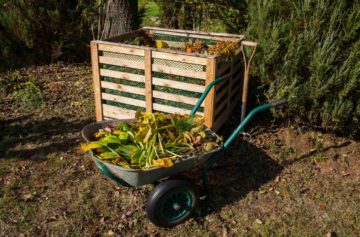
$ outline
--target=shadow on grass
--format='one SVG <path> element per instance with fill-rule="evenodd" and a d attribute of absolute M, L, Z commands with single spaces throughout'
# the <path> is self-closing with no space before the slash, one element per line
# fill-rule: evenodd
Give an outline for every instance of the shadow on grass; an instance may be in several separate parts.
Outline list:
<path fill-rule="evenodd" d="M 246 197 L 247 194 L 253 191 L 259 190 L 261 186 L 271 181 L 280 174 L 285 167 L 270 157 L 261 149 L 243 139 L 239 139 L 234 141 L 230 148 L 225 151 L 223 157 L 220 156 L 214 167 L 209 172 L 209 182 L 211 190 L 210 199 L 208 203 L 209 208 L 200 214 L 205 216 L 212 212 L 218 212 L 224 207 L 236 202 L 241 199 Z M 240 122 L 241 109 L 236 109 L 229 118 L 227 123 L 217 133 L 226 139 L 233 132 Z M 259 122 L 267 127 L 271 120 L 270 114 L 265 112 L 254 118 L 245 130 L 247 131 Z"/>
<path fill-rule="evenodd" d="M 279 175 L 284 167 L 268 156 L 262 150 L 251 144 L 245 141 L 241 141 L 229 150 L 225 152 L 224 157 L 220 157 L 215 167 L 209 171 L 209 180 L 211 191 L 209 203 L 209 210 L 205 211 L 204 215 L 206 215 L 210 212 L 219 212 L 223 207 L 233 203 L 245 197 L 250 192 L 259 190 L 261 186 L 269 182 Z"/>
<path fill-rule="evenodd" d="M 82 127 L 93 121 L 90 119 L 84 120 L 68 121 L 63 118 L 57 117 L 34 121 L 30 116 L 22 116 L 12 119 L 0 119 L 0 158 L 13 158 L 37 160 L 45 160 L 47 154 L 54 152 L 67 151 L 79 145 L 80 132 Z"/>

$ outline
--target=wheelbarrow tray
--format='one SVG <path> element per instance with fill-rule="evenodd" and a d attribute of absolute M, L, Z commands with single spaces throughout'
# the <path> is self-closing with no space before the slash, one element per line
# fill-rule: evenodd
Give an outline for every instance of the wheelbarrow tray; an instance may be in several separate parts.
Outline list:
<path fill-rule="evenodd" d="M 209 152 L 204 153 L 198 156 L 190 156 L 181 160 L 175 161 L 173 166 L 168 168 L 160 167 L 155 167 L 148 169 L 143 170 L 137 169 L 125 168 L 108 162 L 97 158 L 93 154 L 95 153 L 90 152 L 92 159 L 96 162 L 98 162 L 105 166 L 114 176 L 121 179 L 131 186 L 139 186 L 152 183 L 166 177 L 175 175 L 177 174 L 191 169 L 202 164 L 209 159 L 212 154 L 221 150 L 223 144 L 221 143 L 219 147 Z M 121 120 L 112 120 L 97 122 L 90 124 L 83 128 L 82 133 L 83 138 L 87 141 L 91 141 L 93 136 L 98 130 L 110 125 L 116 125 L 120 122 L 124 122 L 137 121 L 133 119 L 123 119 Z M 206 130 L 213 136 L 220 138 L 217 134 L 207 128 Z"/>

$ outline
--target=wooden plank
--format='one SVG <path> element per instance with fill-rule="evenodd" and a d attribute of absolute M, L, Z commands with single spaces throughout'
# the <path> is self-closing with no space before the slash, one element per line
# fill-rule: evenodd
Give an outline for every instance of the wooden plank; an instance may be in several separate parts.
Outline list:
<path fill-rule="evenodd" d="M 224 80 L 216 85 L 215 86 L 215 94 L 217 97 L 218 92 L 219 94 L 221 90 L 222 91 L 225 87 L 227 87 L 228 82 L 227 80 L 229 79 L 224 79 Z"/>
<path fill-rule="evenodd" d="M 214 117 L 215 91 L 213 87 L 208 94 L 205 100 L 204 117 L 206 126 L 210 128 L 212 128 L 214 121 Z M 216 71 L 216 59 L 208 59 L 207 65 L 206 68 L 206 86 L 207 86 L 214 80 Z"/>
<path fill-rule="evenodd" d="M 203 93 L 204 89 L 205 91 L 205 86 L 201 85 L 194 84 L 190 83 L 181 82 L 173 80 L 170 80 L 153 77 L 153 85 L 155 85 L 173 88 L 178 89 L 195 92 L 199 93 Z"/>
<path fill-rule="evenodd" d="M 222 116 L 216 119 L 214 124 L 213 128 L 211 128 L 212 131 L 217 132 L 224 124 L 227 120 L 227 119 L 223 114 Z"/>
<path fill-rule="evenodd" d="M 125 85 L 109 82 L 105 81 L 101 81 L 101 88 L 103 88 L 115 90 L 120 91 L 137 94 L 140 95 L 145 95 L 145 89 L 143 88 L 136 87 Z"/>
<path fill-rule="evenodd" d="M 227 62 L 223 63 L 221 63 L 217 65 L 216 74 L 216 76 L 220 76 L 226 72 L 226 71 L 230 69 L 230 64 Z"/>
<path fill-rule="evenodd" d="M 122 108 L 115 106 L 104 104 L 103 105 L 103 112 L 105 117 L 108 117 L 120 119 L 131 118 L 135 118 L 135 115 L 136 111 Z"/>
<path fill-rule="evenodd" d="M 161 65 L 153 64 L 152 66 L 152 70 L 158 72 L 175 75 L 189 77 L 201 79 L 206 79 L 206 72 L 201 72 L 189 70 L 185 70 L 171 67 Z"/>
<path fill-rule="evenodd" d="M 224 112 L 228 113 L 227 112 L 226 110 L 222 110 L 227 106 L 227 100 L 225 100 L 218 106 L 217 107 L 215 111 L 215 118 L 220 112 Z"/>
<path fill-rule="evenodd" d="M 105 93 L 102 93 L 102 98 L 103 100 L 107 100 L 131 105 L 145 108 L 146 106 L 146 102 L 141 100 L 136 99 L 122 96 Z"/>
<path fill-rule="evenodd" d="M 118 58 L 109 57 L 105 56 L 100 56 L 99 58 L 99 62 L 105 64 L 115 65 L 117 66 L 128 67 L 138 69 L 144 69 L 144 64 L 140 62 L 134 61 Z"/>
<path fill-rule="evenodd" d="M 150 50 L 153 52 L 157 51 L 155 52 L 173 53 L 175 54 L 188 56 L 192 57 L 203 58 L 208 59 L 206 58 L 211 58 L 220 57 L 217 55 L 207 55 L 199 53 L 189 53 L 181 51 L 176 51 L 169 49 L 160 49 L 149 47 L 144 46 L 130 45 L 128 44 L 111 42 L 99 40 L 92 41 L 97 43 L 102 44 L 110 45 L 127 48 L 133 48 L 143 50 Z"/>
<path fill-rule="evenodd" d="M 117 118 L 105 117 L 104 116 L 104 120 L 113 120 Z"/>
<path fill-rule="evenodd" d="M 228 89 L 227 100 L 227 112 L 229 116 L 231 112 L 231 98 L 233 87 L 232 89 L 233 83 L 233 78 L 235 77 L 234 72 L 234 59 L 231 59 L 230 71 L 230 75 L 231 75 L 229 79 Z"/>
<path fill-rule="evenodd" d="M 157 111 L 165 112 L 170 113 L 188 114 L 192 111 L 186 109 L 175 107 L 167 105 L 160 104 L 156 103 L 153 103 L 153 109 Z M 203 116 L 203 114 L 202 112 L 198 112 L 195 114 Z"/>
<path fill-rule="evenodd" d="M 153 105 L 152 101 L 153 97 L 152 72 L 152 55 L 151 50 L 145 50 L 145 57 L 144 61 L 145 73 L 145 87 L 146 107 L 146 111 L 148 112 L 152 112 L 153 110 Z"/>
<path fill-rule="evenodd" d="M 195 34 L 205 35 L 216 36 L 220 36 L 237 38 L 241 39 L 246 37 L 244 35 L 225 33 L 219 33 L 196 31 L 184 30 L 176 29 L 172 29 L 156 27 L 150 27 L 146 26 L 141 28 L 144 30 L 155 30 L 159 31 L 172 33 L 177 32 L 177 33 L 190 34 L 188 33 Z"/>
<path fill-rule="evenodd" d="M 119 35 L 111 37 L 107 39 L 104 40 L 107 41 L 112 42 L 116 42 L 123 41 L 124 39 L 128 39 L 131 36 L 135 35 L 139 32 L 144 30 L 140 29 L 137 29 L 137 30 L 132 31 Z"/>
<path fill-rule="evenodd" d="M 139 49 L 135 48 L 126 47 L 120 46 L 111 45 L 107 44 L 99 44 L 98 46 L 98 50 L 103 51 L 119 53 L 128 54 L 133 55 L 144 56 L 144 50 Z"/>
<path fill-rule="evenodd" d="M 220 91 L 216 94 L 215 103 L 217 103 L 221 100 L 227 100 L 227 96 L 226 98 L 223 98 L 224 96 L 228 91 L 228 89 L 226 88 L 222 88 L 224 89 Z"/>
<path fill-rule="evenodd" d="M 219 36 L 215 36 L 208 34 L 187 33 L 171 32 L 170 32 L 159 30 L 150 30 L 150 33 L 154 34 L 161 34 L 175 36 L 173 35 L 179 36 L 193 38 L 206 39 L 224 41 L 230 41 L 235 42 L 241 40 L 239 37 L 233 37 Z"/>
<path fill-rule="evenodd" d="M 103 76 L 115 78 L 120 79 L 128 80 L 138 82 L 145 83 L 145 77 L 142 75 L 135 74 L 123 72 L 115 71 L 107 69 L 100 69 L 100 75 Z"/>
<path fill-rule="evenodd" d="M 163 59 L 181 62 L 188 63 L 198 64 L 202 65 L 206 65 L 207 61 L 206 58 L 202 58 L 194 56 L 181 55 L 176 53 L 171 53 L 159 52 L 155 51 L 152 53 L 152 57 L 155 58 Z"/>
<path fill-rule="evenodd" d="M 153 96 L 154 98 L 158 98 L 166 100 L 170 100 L 171 101 L 184 103 L 192 105 L 194 105 L 197 103 L 198 99 L 199 98 L 190 97 L 177 94 L 163 92 L 161 91 L 153 90 Z"/>
<path fill-rule="evenodd" d="M 95 106 L 96 120 L 99 121 L 103 120 L 103 112 L 101 94 L 100 79 L 99 66 L 99 62 L 98 47 L 97 43 L 92 41 L 91 44 L 91 52 L 92 70 L 93 84 L 94 92 Z"/>

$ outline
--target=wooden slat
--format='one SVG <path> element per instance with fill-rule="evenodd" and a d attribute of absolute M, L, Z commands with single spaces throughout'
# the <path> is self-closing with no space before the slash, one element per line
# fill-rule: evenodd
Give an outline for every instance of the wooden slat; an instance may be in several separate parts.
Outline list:
<path fill-rule="evenodd" d="M 191 63 L 195 64 L 206 65 L 207 59 L 194 56 L 181 55 L 176 53 L 159 52 L 155 51 L 151 54 L 153 58 L 157 58 L 175 61 L 187 63 Z"/>
<path fill-rule="evenodd" d="M 141 100 L 136 99 L 122 96 L 105 93 L 102 93 L 102 99 L 104 100 L 108 100 L 125 104 L 127 104 L 131 105 L 145 108 L 146 106 L 146 102 Z"/>
<path fill-rule="evenodd" d="M 217 93 L 218 93 L 226 87 L 227 87 L 228 83 L 228 79 L 230 79 L 228 78 L 226 79 L 225 79 L 221 82 L 216 85 L 215 86 L 215 93 L 217 97 Z"/>
<path fill-rule="evenodd" d="M 101 81 L 101 86 L 102 88 L 111 89 L 115 90 L 120 91 L 137 94 L 141 95 L 145 95 L 145 89 L 143 88 L 136 87 L 125 85 L 109 82 L 105 81 Z"/>
<path fill-rule="evenodd" d="M 231 59 L 230 71 L 230 75 L 231 75 L 229 79 L 228 87 L 227 100 L 227 104 L 226 106 L 227 110 L 227 114 L 230 115 L 231 111 L 231 98 L 233 87 L 232 89 L 233 84 L 233 80 L 236 75 L 234 75 L 234 59 Z"/>
<path fill-rule="evenodd" d="M 242 70 L 241 71 L 242 67 L 242 61 L 237 61 L 239 62 L 235 62 L 233 68 L 234 66 L 234 71 L 236 72 L 237 70 L 240 74 Z"/>
<path fill-rule="evenodd" d="M 213 87 L 208 94 L 205 100 L 204 117 L 206 126 L 210 128 L 212 128 L 214 121 L 214 117 L 215 91 Z M 207 63 L 206 70 L 206 86 L 208 85 L 214 80 L 216 71 L 216 61 L 214 58 L 210 58 Z"/>
<path fill-rule="evenodd" d="M 155 103 L 153 105 L 153 109 L 157 111 L 160 111 L 170 113 L 177 113 L 184 114 L 188 114 L 192 111 L 186 109 L 180 108 L 175 107 L 161 104 Z M 204 114 L 202 112 L 198 112 L 195 114 L 202 115 Z"/>
<path fill-rule="evenodd" d="M 146 107 L 146 111 L 148 112 L 152 112 L 153 108 L 152 97 L 153 97 L 152 72 L 152 59 L 151 50 L 146 50 L 145 53 L 144 63 L 145 71 L 145 87 Z"/>
<path fill-rule="evenodd" d="M 177 94 L 163 92 L 161 91 L 153 90 L 153 97 L 171 101 L 184 103 L 192 105 L 194 105 L 197 103 L 198 99 L 196 98 L 185 96 Z"/>
<path fill-rule="evenodd" d="M 99 44 L 98 46 L 98 50 L 103 51 L 119 53 L 129 54 L 133 55 L 144 56 L 144 50 L 139 49 L 135 48 L 126 47 L 120 46 L 111 45 L 107 44 Z"/>
<path fill-rule="evenodd" d="M 108 38 L 103 41 L 110 42 L 117 42 L 117 43 L 121 41 L 125 40 L 134 35 L 137 35 L 137 33 L 143 31 L 142 29 L 139 29 L 132 31 L 124 33 L 124 34 L 119 35 Z"/>
<path fill-rule="evenodd" d="M 194 38 L 208 39 L 215 40 L 220 40 L 225 41 L 223 40 L 229 41 L 233 41 L 235 42 L 241 40 L 243 36 L 241 35 L 232 35 L 226 36 L 225 34 L 217 33 L 219 34 L 213 33 L 200 32 L 192 31 L 182 31 L 182 32 L 177 30 L 175 31 L 171 30 L 171 31 L 160 29 L 149 29 L 150 31 L 150 33 L 155 33 L 169 35 L 174 35 L 187 37 Z"/>
<path fill-rule="evenodd" d="M 221 100 L 221 99 L 223 100 L 227 100 L 227 98 L 223 98 L 224 95 L 228 92 L 228 88 L 226 87 L 223 88 L 223 89 L 216 94 L 215 103 L 219 103 L 217 102 Z"/>
<path fill-rule="evenodd" d="M 225 33 L 213 33 L 197 31 L 184 30 L 176 29 L 171 29 L 156 27 L 150 27 L 146 26 L 141 29 L 147 30 L 151 30 L 164 32 L 168 32 L 168 34 L 177 33 L 181 33 L 185 35 L 190 34 L 188 33 L 202 35 L 215 36 L 219 36 L 228 37 L 237 38 L 241 39 L 246 37 L 244 35 Z"/>
<path fill-rule="evenodd" d="M 230 69 L 230 64 L 226 63 L 225 64 L 223 63 L 219 64 L 221 65 L 217 65 L 217 67 L 216 76 L 220 76 L 226 72 L 226 71 Z"/>
<path fill-rule="evenodd" d="M 105 56 L 100 56 L 99 58 L 99 62 L 105 64 L 115 65 L 117 66 L 128 67 L 138 69 L 144 69 L 144 64 L 139 62 L 129 60 L 118 58 L 109 57 Z"/>
<path fill-rule="evenodd" d="M 96 120 L 99 121 L 103 120 L 103 116 L 101 96 L 100 80 L 99 67 L 99 65 L 98 46 L 96 42 L 91 42 L 91 54 L 92 68 L 93 84 L 95 100 L 95 106 Z"/>
<path fill-rule="evenodd" d="M 178 89 L 195 92 L 199 93 L 203 93 L 204 89 L 205 91 L 205 86 L 201 85 L 194 84 L 182 82 L 171 80 L 164 79 L 153 77 L 153 85 L 155 85 L 173 88 Z"/>
<path fill-rule="evenodd" d="M 227 105 L 227 100 L 225 100 L 219 105 L 218 105 L 215 111 L 215 117 L 221 112 L 223 112 L 223 110 Z M 227 112 L 226 109 L 225 112 Z"/>
<path fill-rule="evenodd" d="M 182 76 L 195 78 L 202 79 L 206 79 L 206 72 L 201 72 L 189 70 L 180 69 L 166 66 L 161 65 L 153 64 L 152 69 L 153 71 L 170 74 Z"/>
<path fill-rule="evenodd" d="M 217 132 L 224 124 L 227 120 L 227 119 L 224 115 L 220 115 L 222 116 L 218 118 L 215 120 L 214 126 L 210 129 L 213 130 L 215 132 Z"/>
<path fill-rule="evenodd" d="M 100 75 L 103 76 L 115 78 L 127 80 L 138 82 L 145 83 L 145 78 L 143 75 L 139 75 L 130 73 L 116 71 L 105 69 L 100 69 Z"/>
<path fill-rule="evenodd" d="M 137 111 L 122 108 L 115 106 L 104 104 L 103 105 L 103 113 L 105 117 L 118 118 L 116 119 L 133 118 L 135 117 L 135 112 Z"/>

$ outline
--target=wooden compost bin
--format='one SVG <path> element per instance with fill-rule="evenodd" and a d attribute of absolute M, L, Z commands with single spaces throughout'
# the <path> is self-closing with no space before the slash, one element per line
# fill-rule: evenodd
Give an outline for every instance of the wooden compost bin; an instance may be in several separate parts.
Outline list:
<path fill-rule="evenodd" d="M 198 114 L 204 116 L 205 124 L 216 131 L 222 126 L 233 109 L 238 103 L 241 98 L 242 70 L 242 61 L 240 49 L 230 58 L 222 56 L 207 55 L 170 50 L 130 45 L 123 42 L 135 37 L 139 31 L 146 31 L 154 35 L 155 39 L 160 39 L 169 45 L 177 47 L 190 39 L 199 39 L 208 44 L 214 43 L 218 40 L 225 41 L 232 41 L 240 43 L 244 36 L 232 34 L 196 32 L 190 31 L 165 29 L 159 28 L 145 27 L 141 29 L 102 41 L 91 41 L 91 47 L 92 67 L 95 97 L 96 115 L 97 120 L 133 118 L 137 109 L 151 112 L 158 111 L 168 113 L 188 114 L 197 101 L 206 86 L 216 78 L 222 76 L 228 78 L 210 91 Z"/>

